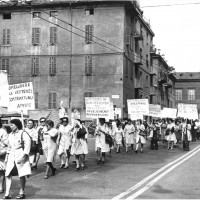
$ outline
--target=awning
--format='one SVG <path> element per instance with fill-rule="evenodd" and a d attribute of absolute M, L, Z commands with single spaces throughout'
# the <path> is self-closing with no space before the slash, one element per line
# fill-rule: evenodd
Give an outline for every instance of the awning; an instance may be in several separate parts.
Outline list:
<path fill-rule="evenodd" d="M 21 117 L 21 113 L 19 112 L 8 112 L 8 109 L 4 107 L 0 107 L 0 116 L 1 118 L 16 117 Z M 25 118 L 28 118 L 30 116 L 23 114 L 24 119 Z"/>

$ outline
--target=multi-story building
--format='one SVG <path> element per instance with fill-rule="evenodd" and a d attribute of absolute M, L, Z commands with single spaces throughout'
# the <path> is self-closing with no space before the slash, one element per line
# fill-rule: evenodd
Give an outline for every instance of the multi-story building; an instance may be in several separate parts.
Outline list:
<path fill-rule="evenodd" d="M 199 114 L 200 112 L 200 72 L 178 72 L 174 74 L 176 78 L 175 89 L 176 105 L 177 107 L 178 103 L 190 104 L 197 104 L 198 112 Z"/>
<path fill-rule="evenodd" d="M 151 59 L 150 66 L 151 70 L 150 89 L 150 103 L 153 104 L 157 104 L 161 105 L 161 108 L 167 107 L 171 108 L 175 108 L 175 98 L 174 94 L 175 82 L 175 78 L 173 74 L 172 72 L 171 74 L 171 67 L 169 67 L 166 61 L 162 55 L 153 47 L 151 47 Z"/>
<path fill-rule="evenodd" d="M 1 69 L 6 69 L 9 74 L 9 84 L 33 81 L 35 96 L 35 104 L 36 110 L 31 112 L 35 117 L 39 117 L 47 111 L 54 109 L 58 110 L 60 101 L 64 100 L 64 106 L 70 110 L 76 109 L 80 111 L 83 119 L 84 117 L 84 97 L 89 96 L 95 96 L 110 97 L 115 106 L 122 109 L 122 116 L 126 116 L 127 112 L 127 99 L 140 98 L 149 98 L 150 88 L 149 89 L 150 77 L 150 48 L 152 45 L 154 33 L 152 31 L 149 24 L 143 19 L 143 13 L 140 9 L 137 1 L 126 0 L 122 1 L 87 1 L 83 0 L 79 1 L 59 0 L 34 0 L 29 4 L 21 2 L 2 2 L 0 5 L 0 38 L 1 36 L 0 55 Z"/>

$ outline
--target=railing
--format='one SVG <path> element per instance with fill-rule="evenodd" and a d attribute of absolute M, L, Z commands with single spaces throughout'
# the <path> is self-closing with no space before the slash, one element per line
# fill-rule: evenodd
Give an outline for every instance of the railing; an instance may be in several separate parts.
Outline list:
<path fill-rule="evenodd" d="M 155 47 L 151 46 L 150 49 L 150 53 L 156 54 L 157 50 Z"/>
<path fill-rule="evenodd" d="M 157 74 L 157 69 L 156 71 L 155 67 L 151 66 L 150 69 L 150 74 L 155 75 Z"/>
<path fill-rule="evenodd" d="M 135 64 L 139 64 L 142 65 L 142 55 L 135 53 L 134 54 L 134 62 Z"/>
<path fill-rule="evenodd" d="M 135 29 L 134 38 L 138 40 L 143 40 L 143 34 L 141 30 L 140 32 L 136 30 Z"/>

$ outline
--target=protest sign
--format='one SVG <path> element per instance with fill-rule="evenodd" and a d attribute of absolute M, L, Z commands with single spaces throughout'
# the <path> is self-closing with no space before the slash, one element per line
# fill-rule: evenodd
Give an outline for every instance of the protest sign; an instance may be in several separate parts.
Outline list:
<path fill-rule="evenodd" d="M 179 103 L 178 106 L 178 112 L 177 117 L 181 117 L 191 119 L 198 119 L 198 113 L 197 104 L 185 104 Z"/>
<path fill-rule="evenodd" d="M 122 109 L 120 108 L 115 108 L 115 116 L 116 114 L 118 118 L 122 118 Z"/>
<path fill-rule="evenodd" d="M 110 101 L 109 97 L 85 97 L 86 111 L 86 118 L 109 118 L 110 116 Z"/>
<path fill-rule="evenodd" d="M 8 107 L 9 105 L 9 100 L 8 93 L 9 95 L 8 88 L 8 82 L 7 73 L 1 70 L 0 71 L 0 106 L 4 107 Z"/>
<path fill-rule="evenodd" d="M 161 116 L 161 106 L 160 105 L 150 104 L 149 105 L 149 116 L 160 118 Z"/>
<path fill-rule="evenodd" d="M 162 109 L 161 114 L 162 118 L 170 118 L 175 119 L 177 114 L 177 109 L 171 108 L 163 108 L 163 111 Z"/>
<path fill-rule="evenodd" d="M 26 82 L 28 83 L 23 83 L 11 85 L 10 84 L 8 89 L 9 93 L 9 105 L 8 110 L 11 111 L 21 111 L 26 112 L 29 110 L 34 110 L 35 108 L 35 103 L 34 99 L 33 86 L 32 82 Z"/>
<path fill-rule="evenodd" d="M 127 100 L 128 106 L 128 114 L 130 114 L 132 118 L 136 118 L 141 119 L 141 116 L 146 115 L 150 114 L 149 113 L 149 106 L 148 99 L 129 99 Z"/>

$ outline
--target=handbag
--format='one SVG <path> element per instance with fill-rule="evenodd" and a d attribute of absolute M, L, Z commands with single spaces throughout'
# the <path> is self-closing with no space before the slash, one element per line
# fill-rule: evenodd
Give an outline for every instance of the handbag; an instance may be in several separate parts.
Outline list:
<path fill-rule="evenodd" d="M 112 138 L 109 134 L 105 134 L 105 141 L 108 145 L 109 143 L 109 147 L 112 147 L 114 143 Z"/>
<path fill-rule="evenodd" d="M 166 129 L 165 136 L 168 136 L 170 132 L 170 130 L 168 129 Z"/>
<path fill-rule="evenodd" d="M 140 129 L 139 135 L 145 137 L 146 135 L 145 131 L 141 130 Z"/>

